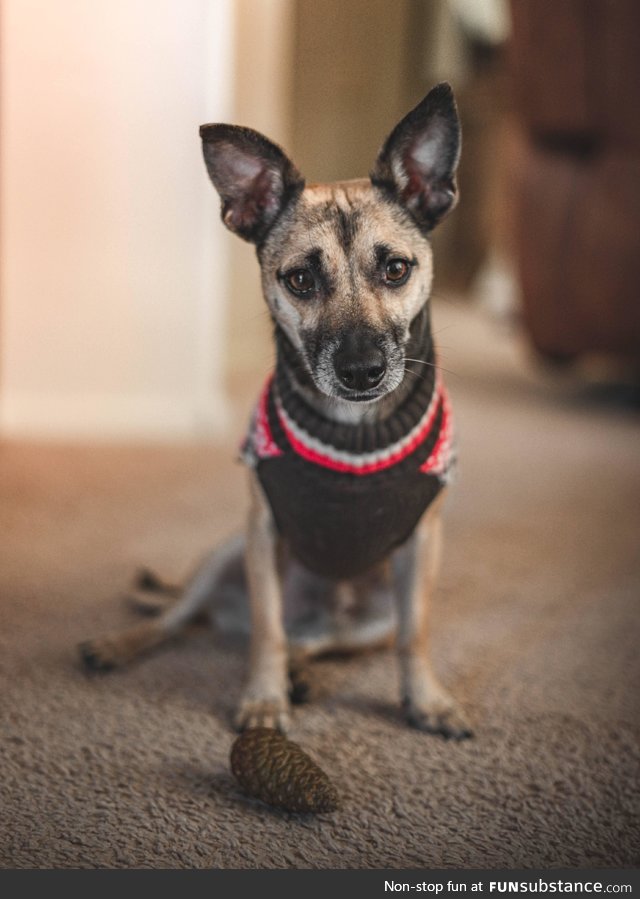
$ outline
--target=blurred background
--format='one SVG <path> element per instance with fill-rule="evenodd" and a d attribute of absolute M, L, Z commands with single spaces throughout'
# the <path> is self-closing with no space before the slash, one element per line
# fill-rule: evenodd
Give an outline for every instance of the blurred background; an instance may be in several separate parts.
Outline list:
<path fill-rule="evenodd" d="M 1 153 L 0 435 L 84 439 L 197 439 L 227 434 L 232 391 L 270 365 L 270 344 L 253 249 L 226 234 L 219 221 L 217 197 L 207 181 L 196 130 L 203 121 L 229 121 L 258 128 L 287 149 L 310 181 L 366 175 L 383 139 L 399 118 L 440 79 L 453 82 L 465 131 L 458 210 L 436 233 L 436 293 L 479 305 L 489 314 L 520 328 L 527 346 L 548 363 L 596 366 L 636 384 L 640 341 L 640 254 L 637 247 L 640 222 L 639 131 L 636 109 L 640 46 L 637 8 L 631 0 L 513 0 L 323 0 L 117 0 L 107 5 L 85 0 L 2 0 Z"/>

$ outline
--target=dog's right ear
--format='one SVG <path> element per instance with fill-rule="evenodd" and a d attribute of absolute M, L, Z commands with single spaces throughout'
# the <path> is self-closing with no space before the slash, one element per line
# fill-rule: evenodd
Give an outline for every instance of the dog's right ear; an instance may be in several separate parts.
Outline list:
<path fill-rule="evenodd" d="M 200 127 L 204 157 L 208 173 L 221 198 L 223 221 L 229 229 L 247 241 L 260 244 L 283 209 L 304 186 L 304 180 L 293 164 L 279 147 L 254 130 L 248 128 L 223 124 L 207 124 Z"/>

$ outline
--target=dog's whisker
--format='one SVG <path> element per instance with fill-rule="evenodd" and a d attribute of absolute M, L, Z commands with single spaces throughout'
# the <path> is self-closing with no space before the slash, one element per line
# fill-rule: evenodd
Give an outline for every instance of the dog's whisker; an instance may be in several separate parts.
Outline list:
<path fill-rule="evenodd" d="M 458 324 L 456 323 L 451 323 L 449 324 L 444 326 L 432 332 L 432 337 L 436 336 L 444 331 L 448 330 L 453 327 L 454 327 Z"/>
<path fill-rule="evenodd" d="M 435 299 L 439 302 L 445 303 L 449 305 L 459 305 L 459 299 L 457 296 L 453 296 L 450 294 L 431 291 L 430 299 Z"/>
<path fill-rule="evenodd" d="M 436 363 L 432 363 L 424 360 L 414 359 L 405 356 L 405 361 L 411 362 L 428 366 L 455 376 L 460 378 L 459 374 Z"/>

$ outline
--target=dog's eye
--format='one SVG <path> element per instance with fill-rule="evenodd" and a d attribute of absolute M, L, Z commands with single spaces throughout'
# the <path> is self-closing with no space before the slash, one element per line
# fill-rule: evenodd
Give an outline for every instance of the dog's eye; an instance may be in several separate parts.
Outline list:
<path fill-rule="evenodd" d="M 385 272 L 385 280 L 392 285 L 397 286 L 404 283 L 408 278 L 410 271 L 410 265 L 406 260 L 399 258 L 393 258 L 386 263 Z"/>
<path fill-rule="evenodd" d="M 291 292 L 299 296 L 307 295 L 312 292 L 315 287 L 315 280 L 313 274 L 307 269 L 300 269 L 288 273 L 285 277 L 285 283 Z"/>

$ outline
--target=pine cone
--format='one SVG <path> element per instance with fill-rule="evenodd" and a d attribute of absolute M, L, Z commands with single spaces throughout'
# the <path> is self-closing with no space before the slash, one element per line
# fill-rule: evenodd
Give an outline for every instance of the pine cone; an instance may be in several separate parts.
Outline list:
<path fill-rule="evenodd" d="M 245 730 L 235 741 L 231 750 L 230 760 L 232 772 L 246 792 L 270 805 L 297 812 L 320 812 L 336 810 L 338 803 L 336 790 L 325 773 L 296 743 L 289 740 L 275 729 L 258 727 Z"/>

